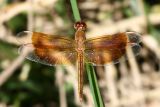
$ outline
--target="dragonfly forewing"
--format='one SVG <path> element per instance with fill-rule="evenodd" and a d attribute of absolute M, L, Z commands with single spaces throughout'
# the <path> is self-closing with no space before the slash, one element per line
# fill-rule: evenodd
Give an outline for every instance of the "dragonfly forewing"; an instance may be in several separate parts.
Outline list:
<path fill-rule="evenodd" d="M 22 54 L 23 50 L 27 49 L 30 50 L 29 54 L 25 57 L 28 59 L 37 62 L 47 65 L 53 66 L 56 65 L 70 65 L 75 64 L 76 60 L 76 54 L 77 54 L 74 47 L 74 42 L 73 40 L 66 37 L 60 36 L 54 36 L 41 33 L 35 32 L 31 32 L 27 31 L 27 32 L 20 33 L 19 35 L 23 36 L 22 37 L 27 35 L 30 41 L 31 42 L 23 42 L 23 43 L 19 49 L 19 53 Z"/>

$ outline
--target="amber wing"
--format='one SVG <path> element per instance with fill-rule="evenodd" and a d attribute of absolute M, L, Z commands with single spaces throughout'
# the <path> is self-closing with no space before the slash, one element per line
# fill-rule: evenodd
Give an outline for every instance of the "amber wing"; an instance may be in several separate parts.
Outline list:
<path fill-rule="evenodd" d="M 26 31 L 21 33 L 17 36 L 21 37 L 26 36 L 30 39 L 27 39 L 31 42 L 24 42 L 24 43 L 19 49 L 19 53 L 21 54 L 23 50 L 27 49 L 31 51 L 29 53 L 26 57 L 27 59 L 44 64 L 52 66 L 55 65 L 68 65 L 75 64 L 76 60 L 76 52 L 74 46 L 74 40 L 68 38 L 63 36 L 58 36 L 54 35 L 54 36 L 41 33 L 37 32 L 32 32 Z"/>
<path fill-rule="evenodd" d="M 126 32 L 124 33 L 120 33 L 112 35 L 105 35 L 101 37 L 90 39 L 86 40 L 85 43 L 85 61 L 88 62 L 93 63 L 95 65 L 101 65 L 108 64 L 112 62 L 115 63 L 120 62 L 118 61 L 124 57 L 126 59 L 128 58 L 126 54 L 126 50 L 128 47 L 132 48 L 133 51 L 135 55 L 138 55 L 140 51 L 140 44 L 139 46 L 140 40 L 140 35 L 138 33 L 132 32 Z"/>

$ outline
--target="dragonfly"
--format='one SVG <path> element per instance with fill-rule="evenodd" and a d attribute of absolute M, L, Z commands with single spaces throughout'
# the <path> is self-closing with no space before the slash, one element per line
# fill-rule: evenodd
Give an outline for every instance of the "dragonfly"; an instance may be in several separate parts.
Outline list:
<path fill-rule="evenodd" d="M 141 48 L 139 44 L 141 41 L 141 36 L 139 33 L 133 32 L 127 32 L 119 33 L 111 35 L 105 35 L 87 39 L 86 38 L 85 31 L 86 33 L 87 26 L 85 22 L 79 21 L 74 24 L 74 27 L 76 31 L 75 34 L 75 39 L 71 39 L 66 36 L 54 35 L 50 35 L 39 32 L 24 31 L 18 34 L 19 37 L 28 36 L 29 38 L 29 42 L 26 38 L 22 43 L 22 44 L 19 49 L 19 53 L 22 54 L 23 50 L 27 48 L 31 50 L 30 51 L 27 56 L 25 56 L 27 59 L 40 63 L 51 66 L 62 65 L 77 65 L 78 77 L 78 94 L 80 99 L 82 100 L 83 98 L 83 79 L 85 67 L 85 63 L 91 63 L 98 66 L 105 65 L 111 63 L 115 63 L 119 62 L 119 60 L 123 58 L 127 58 L 126 52 L 128 47 L 130 47 L 133 51 L 136 56 L 140 53 L 140 48 Z"/>

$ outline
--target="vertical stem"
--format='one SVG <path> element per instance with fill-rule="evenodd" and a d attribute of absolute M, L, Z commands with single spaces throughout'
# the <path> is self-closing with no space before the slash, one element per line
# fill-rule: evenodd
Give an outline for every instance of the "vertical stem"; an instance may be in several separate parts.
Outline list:
<path fill-rule="evenodd" d="M 77 0 L 70 0 L 71 4 L 74 17 L 74 18 L 76 22 L 81 20 L 80 14 L 79 11 L 77 4 Z"/>
<path fill-rule="evenodd" d="M 93 96 L 95 107 L 105 107 L 102 97 L 100 93 L 100 90 L 99 89 L 97 80 L 95 72 L 92 64 L 91 63 L 87 63 L 86 65 L 87 71 L 87 75 L 89 80 L 90 88 L 91 86 L 91 91 Z"/>
<path fill-rule="evenodd" d="M 34 1 L 32 0 L 30 0 L 28 1 L 30 5 L 30 9 L 28 11 L 28 26 L 27 27 L 29 28 L 26 28 L 30 31 L 33 31 L 33 19 L 34 21 L 33 16 L 33 5 Z"/>
<path fill-rule="evenodd" d="M 64 71 L 63 73 L 62 68 L 57 66 L 56 70 L 57 68 L 56 73 L 56 78 L 59 90 L 60 100 L 60 107 L 67 107 L 66 95 L 64 83 L 64 77 L 65 79 L 64 75 Z"/>

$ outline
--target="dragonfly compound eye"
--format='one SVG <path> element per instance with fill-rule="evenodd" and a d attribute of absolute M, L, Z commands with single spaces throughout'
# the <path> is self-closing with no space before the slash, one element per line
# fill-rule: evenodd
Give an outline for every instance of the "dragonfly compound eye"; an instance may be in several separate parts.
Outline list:
<path fill-rule="evenodd" d="M 76 22 L 74 26 L 74 27 L 77 31 L 79 29 L 86 30 L 87 24 L 86 26 L 85 22 L 79 21 L 80 22 Z"/>

